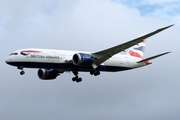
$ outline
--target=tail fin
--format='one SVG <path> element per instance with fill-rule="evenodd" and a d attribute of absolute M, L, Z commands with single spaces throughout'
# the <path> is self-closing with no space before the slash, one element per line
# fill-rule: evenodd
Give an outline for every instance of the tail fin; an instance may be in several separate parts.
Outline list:
<path fill-rule="evenodd" d="M 142 42 L 137 45 L 132 46 L 128 52 L 126 53 L 129 54 L 131 56 L 136 57 L 142 59 L 143 59 L 144 52 L 145 48 L 146 40 L 145 38 Z M 147 34 L 148 33 L 142 33 L 140 36 Z"/>

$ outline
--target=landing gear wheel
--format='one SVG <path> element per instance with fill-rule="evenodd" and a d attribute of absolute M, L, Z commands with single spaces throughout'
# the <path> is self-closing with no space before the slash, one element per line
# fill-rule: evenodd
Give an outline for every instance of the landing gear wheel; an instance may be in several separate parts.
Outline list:
<path fill-rule="evenodd" d="M 90 74 L 96 76 L 100 75 L 100 72 L 95 70 L 96 71 L 90 71 Z"/>
<path fill-rule="evenodd" d="M 78 77 L 78 72 L 76 71 L 72 71 L 75 76 L 75 77 L 72 78 L 72 81 L 75 82 L 76 81 L 78 83 L 82 81 L 82 78 Z"/>
<path fill-rule="evenodd" d="M 76 81 L 77 83 L 82 81 L 82 78 L 78 78 Z"/>
<path fill-rule="evenodd" d="M 24 75 L 25 73 L 26 72 L 22 71 L 21 70 L 20 75 Z"/>
<path fill-rule="evenodd" d="M 78 79 L 75 77 L 73 77 L 72 80 L 74 82 Z"/>
<path fill-rule="evenodd" d="M 90 71 L 90 74 L 93 75 L 94 73 L 94 71 Z"/>

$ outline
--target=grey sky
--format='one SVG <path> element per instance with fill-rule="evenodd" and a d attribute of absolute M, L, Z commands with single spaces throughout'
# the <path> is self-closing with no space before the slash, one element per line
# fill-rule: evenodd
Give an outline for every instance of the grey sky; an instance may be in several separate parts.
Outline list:
<path fill-rule="evenodd" d="M 64 1 L 48 0 L 31 1 L 21 0 L 12 1 L 12 0 L 1 1 L 0 8 L 0 27 L 1 57 L 0 62 L 1 66 L 0 87 L 0 120 L 10 120 L 14 119 L 23 120 L 60 120 L 93 120 L 110 120 L 133 120 L 161 120 L 159 119 L 167 120 L 171 119 L 176 120 L 180 119 L 179 110 L 180 112 L 180 98 L 179 94 L 180 90 L 179 71 L 179 41 L 180 15 L 178 14 L 176 5 L 180 5 L 178 1 L 161 0 L 148 2 L 148 0 L 139 2 L 138 7 L 136 4 L 128 5 L 126 0 L 68 0 Z M 157 59 L 153 60 L 153 64 L 145 67 L 123 72 L 111 73 L 101 73 L 101 75 L 96 77 L 92 76 L 88 73 L 79 73 L 84 80 L 78 84 L 71 81 L 73 74 L 65 73 L 58 77 L 53 81 L 43 81 L 38 78 L 37 73 L 37 69 L 25 69 L 26 75 L 20 76 L 19 71 L 14 67 L 9 66 L 4 62 L 7 56 L 12 52 L 18 49 L 27 48 L 45 48 L 69 50 L 79 50 L 96 52 L 122 43 L 138 37 L 140 33 L 145 31 L 150 32 L 162 27 L 168 26 L 172 24 L 176 24 L 171 28 L 166 30 L 148 39 L 145 51 L 145 58 L 168 51 L 172 51 L 172 53 Z M 164 4 L 165 6 L 161 9 L 155 9 L 150 12 L 149 10 L 142 14 L 141 5 Z"/>

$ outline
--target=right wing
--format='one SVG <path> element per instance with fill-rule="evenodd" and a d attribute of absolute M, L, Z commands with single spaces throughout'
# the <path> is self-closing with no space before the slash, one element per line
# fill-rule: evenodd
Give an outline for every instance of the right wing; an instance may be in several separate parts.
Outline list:
<path fill-rule="evenodd" d="M 168 28 L 173 26 L 174 24 L 163 28 L 162 28 L 150 33 L 135 39 L 130 41 L 116 46 L 108 49 L 104 50 L 94 53 L 92 53 L 92 54 L 95 59 L 94 63 L 92 65 L 94 69 L 96 68 L 102 63 L 113 56 L 114 55 L 127 49 L 141 42 L 145 39 L 154 35 Z"/>

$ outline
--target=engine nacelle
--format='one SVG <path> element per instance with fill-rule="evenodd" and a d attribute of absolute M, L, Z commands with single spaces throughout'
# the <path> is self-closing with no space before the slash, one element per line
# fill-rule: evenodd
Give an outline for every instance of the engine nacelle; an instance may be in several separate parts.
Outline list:
<path fill-rule="evenodd" d="M 92 55 L 83 53 L 76 53 L 78 54 L 74 54 L 73 57 L 73 61 L 74 65 L 92 65 L 92 64 L 94 61 L 94 59 Z"/>
<path fill-rule="evenodd" d="M 51 80 L 55 79 L 58 75 L 58 72 L 56 70 L 50 69 L 39 69 L 38 72 L 38 77 L 43 80 Z"/>

